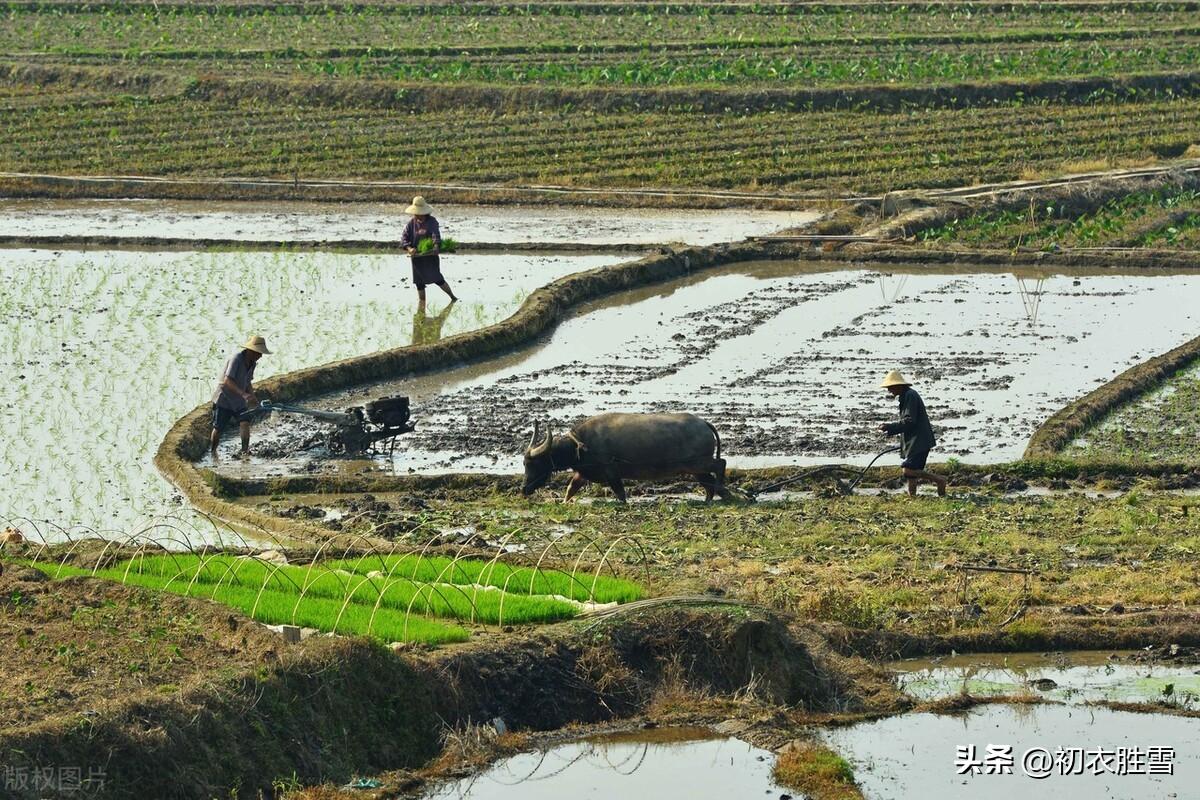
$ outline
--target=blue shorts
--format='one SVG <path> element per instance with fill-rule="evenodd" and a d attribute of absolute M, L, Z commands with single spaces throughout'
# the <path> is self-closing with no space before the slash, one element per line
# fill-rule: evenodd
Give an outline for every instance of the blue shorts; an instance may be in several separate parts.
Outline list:
<path fill-rule="evenodd" d="M 212 426 L 214 430 L 223 431 L 232 423 L 250 422 L 255 415 L 255 410 L 248 410 L 244 412 L 237 412 L 214 404 L 213 409 L 213 419 Z"/>
<path fill-rule="evenodd" d="M 902 462 L 901 466 L 906 469 L 921 470 L 925 469 L 930 450 L 921 451 L 911 452 Z"/>

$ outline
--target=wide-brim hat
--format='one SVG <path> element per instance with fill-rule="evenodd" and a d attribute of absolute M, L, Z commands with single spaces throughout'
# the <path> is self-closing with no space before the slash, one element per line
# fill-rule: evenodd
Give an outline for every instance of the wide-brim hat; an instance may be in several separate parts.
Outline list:
<path fill-rule="evenodd" d="M 894 386 L 911 386 L 911 382 L 904 378 L 900 371 L 896 370 L 892 370 L 884 378 L 880 385 L 881 388 L 888 388 Z"/>
<path fill-rule="evenodd" d="M 415 215 L 427 215 L 432 213 L 433 209 L 426 201 L 423 196 L 415 196 L 411 204 L 406 208 L 404 213 Z"/>
<path fill-rule="evenodd" d="M 243 346 L 243 349 L 253 351 L 263 355 L 272 353 L 267 347 L 264 336 L 251 336 Z"/>

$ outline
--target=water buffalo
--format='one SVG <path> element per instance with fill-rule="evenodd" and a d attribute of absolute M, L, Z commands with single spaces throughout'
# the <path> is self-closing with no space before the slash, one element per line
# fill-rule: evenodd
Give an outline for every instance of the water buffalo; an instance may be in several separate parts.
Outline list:
<path fill-rule="evenodd" d="M 525 476 L 523 494 L 527 496 L 546 484 L 555 471 L 570 469 L 574 471 L 563 502 L 569 501 L 588 481 L 603 483 L 611 488 L 620 502 L 627 501 L 622 479 L 652 479 L 691 474 L 705 488 L 706 502 L 716 493 L 726 500 L 732 496 L 724 486 L 726 463 L 720 456 L 720 439 L 715 428 L 703 419 L 688 413 L 668 414 L 607 413 L 587 418 L 559 440 L 549 430 L 541 442 L 537 424 L 524 456 Z"/>

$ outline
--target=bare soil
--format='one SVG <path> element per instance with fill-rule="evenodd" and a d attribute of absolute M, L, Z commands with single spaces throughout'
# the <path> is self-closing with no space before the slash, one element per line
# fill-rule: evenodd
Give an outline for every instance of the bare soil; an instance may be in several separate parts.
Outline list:
<path fill-rule="evenodd" d="M 0 728 L 26 725 L 60 714 L 90 716 L 142 694 L 152 696 L 247 671 L 276 659 L 281 639 L 263 627 L 218 604 L 78 577 L 51 582 L 39 571 L 4 562 L 0 584 L 0 671 L 6 677 L 0 687 Z"/>

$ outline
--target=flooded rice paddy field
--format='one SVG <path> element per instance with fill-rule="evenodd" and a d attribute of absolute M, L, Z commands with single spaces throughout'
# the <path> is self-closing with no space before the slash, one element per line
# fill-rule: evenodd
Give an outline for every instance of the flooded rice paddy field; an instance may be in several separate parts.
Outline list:
<path fill-rule="evenodd" d="M 124 200 L 69 201 L 51 200 L 20 200 L 0 204 L 0 236 L 71 236 L 235 239 L 249 241 L 397 241 L 409 216 L 402 213 L 407 204 L 394 204 Z M 680 243 L 706 245 L 770 233 L 818 219 L 818 212 L 736 210 L 706 211 L 570 207 L 441 205 L 430 195 L 444 235 L 462 242 L 517 243 L 637 244 Z"/>
<path fill-rule="evenodd" d="M 1170 377 L 1163 385 L 1120 407 L 1087 429 L 1083 434 L 1064 449 L 1065 456 L 1108 460 L 1163 461 L 1178 463 L 1196 463 L 1200 458 L 1196 445 L 1200 432 L 1200 366 L 1192 366 Z"/>
<path fill-rule="evenodd" d="M 520 754 L 501 761 L 480 774 L 435 788 L 424 796 L 425 800 L 559 800 L 563 798 L 658 798 L 662 800 L 729 800 L 733 798 L 776 798 L 791 794 L 771 780 L 774 754 L 733 738 L 719 737 L 704 729 L 657 729 L 628 734 L 605 736 L 562 745 L 545 751 Z"/>
<path fill-rule="evenodd" d="M 0 330 L 7 398 L 0 412 L 7 435 L 0 439 L 0 469 L 6 489 L 3 512 L 9 516 L 47 519 L 57 525 L 129 531 L 150 518 L 179 509 L 179 499 L 151 463 L 163 435 L 181 415 L 209 401 L 224 359 L 252 333 L 262 332 L 275 353 L 260 362 L 259 380 L 274 374 L 481 327 L 508 317 L 531 291 L 563 275 L 619 261 L 621 257 L 466 255 L 444 257 L 444 271 L 463 300 L 449 309 L 433 288 L 428 316 L 414 314 L 415 299 L 407 257 L 387 254 L 160 252 L 13 250 L 0 257 L 0 298 L 7 322 Z"/>
<path fill-rule="evenodd" d="M 333 409 L 357 404 L 376 396 L 400 393 L 412 396 L 418 427 L 394 453 L 395 470 L 519 472 L 521 453 L 535 419 L 561 431 L 584 416 L 605 411 L 691 410 L 715 422 L 731 465 L 743 467 L 836 461 L 864 463 L 893 442 L 877 432 L 879 422 L 895 417 L 894 401 L 876 386 L 883 372 L 896 366 L 912 377 L 931 411 L 940 441 L 934 461 L 954 456 L 968 462 L 1001 462 L 1019 458 L 1033 430 L 1055 411 L 1135 363 L 1165 351 L 1194 335 L 1199 312 L 1200 275 L 1094 274 L 1059 275 L 961 269 L 836 269 L 799 263 L 740 264 L 584 306 L 536 344 L 500 358 L 416 380 L 372 386 L 319 400 Z M 278 453 L 312 434 L 294 418 L 268 421 L 262 432 Z M 304 466 L 302 457 L 229 468 L 261 472 L 288 471 Z"/>
<path fill-rule="evenodd" d="M 1079 703 L 1099 701 L 1136 702 L 1173 701 L 1187 707 L 1200 707 L 1200 664 L 1141 660 L 1139 652 L 1081 651 L 1055 654 L 1024 653 L 994 654 L 983 653 L 928 659 L 912 659 L 889 664 L 903 690 L 919 700 L 935 700 L 966 693 L 978 697 L 1025 695 L 1067 703 Z"/>
<path fill-rule="evenodd" d="M 825 743 L 850 762 L 865 797 L 871 800 L 907 800 L 911 798 L 971 798 L 975 800 L 1007 800 L 1016 795 L 1033 800 L 1138 800 L 1194 797 L 1200 770 L 1200 726 L 1194 718 L 1116 711 L 1105 708 L 1050 704 L 989 704 L 956 714 L 908 714 L 824 732 Z M 980 760 L 992 745 L 1011 748 L 1015 763 L 1009 774 L 957 774 L 958 747 L 972 747 Z M 1174 748 L 1154 759 L 1160 766 L 1169 762 L 1173 774 L 1149 773 L 1149 748 Z M 1117 751 L 1142 753 L 1131 762 L 1123 756 L 1127 774 L 1117 774 Z M 1047 770 L 1041 752 L 1025 760 L 1030 751 L 1046 751 L 1050 760 Z M 1089 758 L 1100 758 L 1102 766 L 1089 768 Z M 1140 761 L 1140 772 L 1130 772 L 1127 765 Z M 1089 756 L 1101 749 L 1105 755 Z"/>

